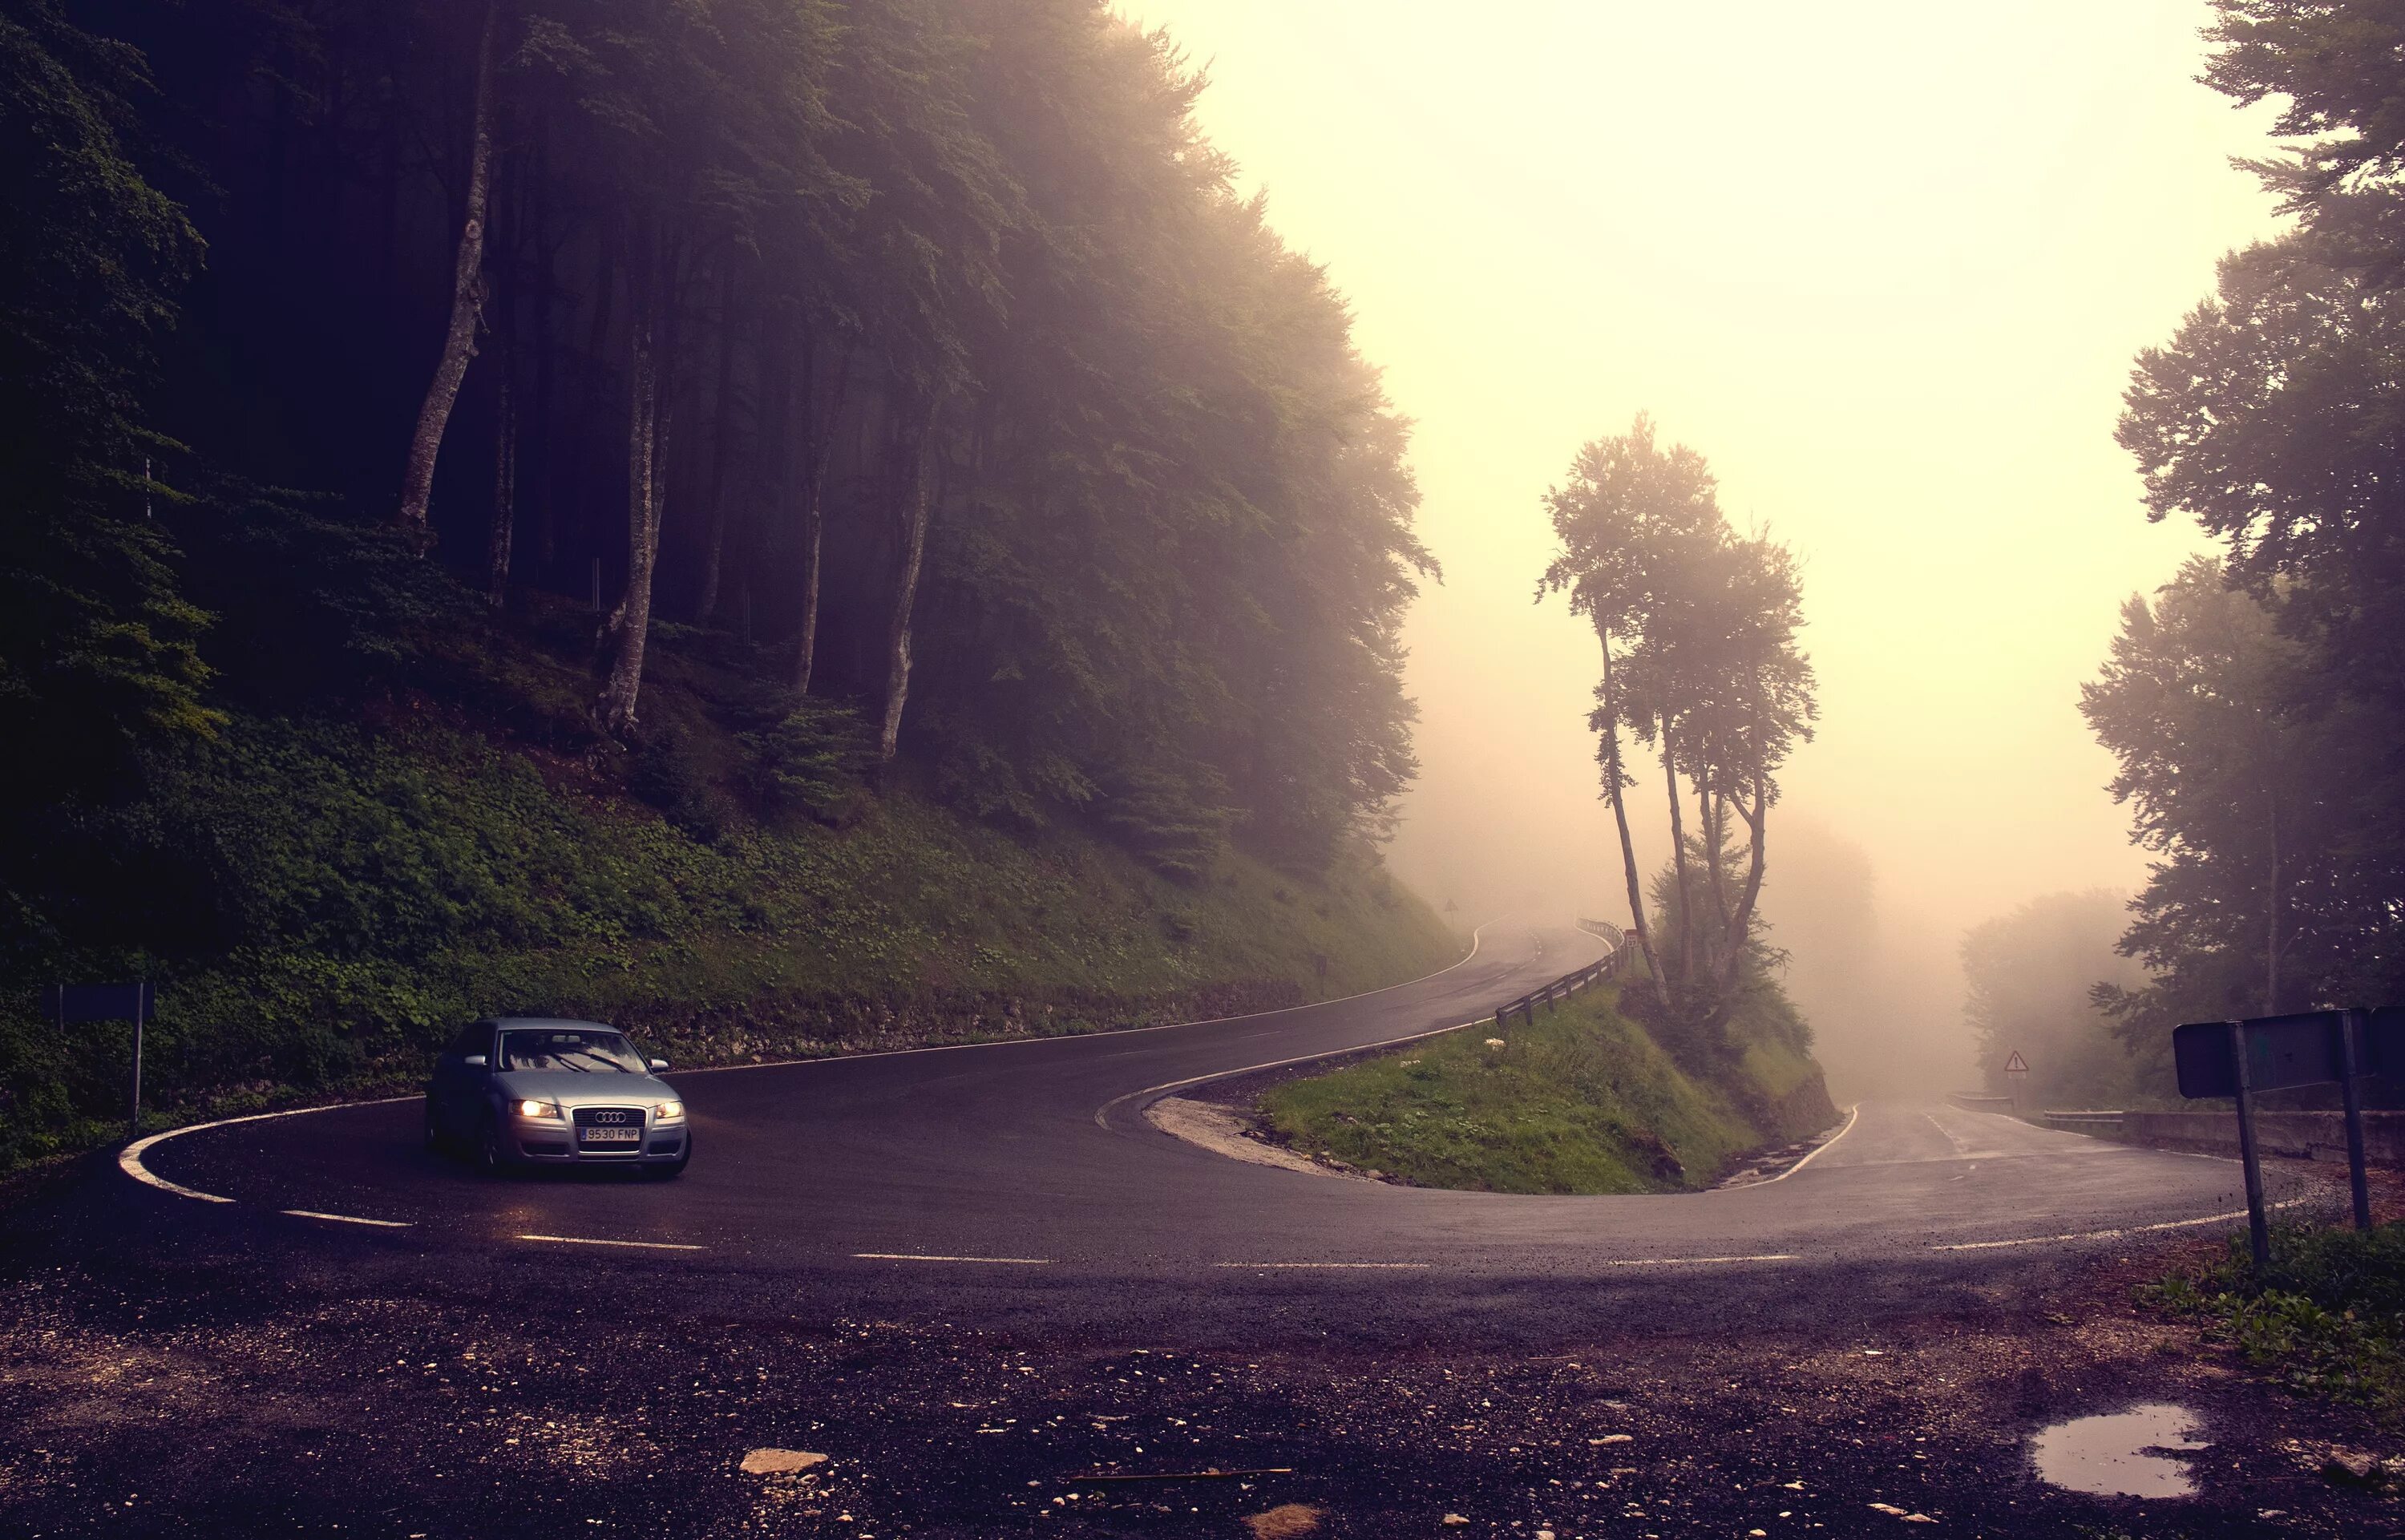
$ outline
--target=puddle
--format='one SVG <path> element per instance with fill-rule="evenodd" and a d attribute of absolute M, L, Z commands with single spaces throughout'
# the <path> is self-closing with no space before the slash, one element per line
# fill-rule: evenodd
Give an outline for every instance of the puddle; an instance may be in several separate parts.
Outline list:
<path fill-rule="evenodd" d="M 2198 1489 L 2186 1462 L 2172 1451 L 2196 1451 L 2211 1446 L 2194 1436 L 2201 1430 L 2198 1417 L 2184 1406 L 2149 1403 L 2117 1414 L 2075 1419 L 2043 1428 L 2032 1437 L 2031 1453 L 2040 1478 L 2066 1491 L 2096 1495 L 2166 1498 L 2193 1496 Z"/>

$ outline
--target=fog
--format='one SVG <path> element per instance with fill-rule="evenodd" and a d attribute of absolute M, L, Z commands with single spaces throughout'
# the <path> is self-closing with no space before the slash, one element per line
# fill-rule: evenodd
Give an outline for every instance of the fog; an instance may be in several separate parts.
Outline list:
<path fill-rule="evenodd" d="M 1408 881 L 1467 916 L 1517 905 L 1624 917 L 1624 890 L 1582 718 L 1597 670 L 1594 639 L 1559 601 L 1530 603 L 1553 541 L 1539 502 L 1584 440 L 1624 431 L 1639 409 L 1712 460 L 1732 518 L 1766 526 L 1804 557 L 1808 629 L 1823 713 L 1818 739 L 1791 762 L 1771 829 L 1766 908 L 1840 1095 L 1967 1074 L 1957 946 L 1965 928 L 2045 892 L 2139 885 L 2145 869 L 2103 786 L 2111 769 L 2074 710 L 2130 593 L 2166 581 L 2197 535 L 2144 521 L 2134 471 L 2110 437 L 2131 360 L 2205 295 L 2219 254 L 2274 229 L 2269 201 L 2229 158 L 2265 153 L 2268 110 L 2237 110 L 2199 83 L 2203 0 L 2060 0 L 1988 8 L 1846 0 L 1821 7 L 1513 1 L 1481 8 L 1399 0 L 1143 0 L 1127 14 L 1169 28 L 1212 76 L 1201 117 L 1289 239 L 1329 266 L 1398 405 L 1413 418 L 1424 536 L 1445 569 L 1409 623 L 1424 771 L 1391 854 Z M 1639 826 L 1648 869 L 1668 856 L 1665 832 Z"/>

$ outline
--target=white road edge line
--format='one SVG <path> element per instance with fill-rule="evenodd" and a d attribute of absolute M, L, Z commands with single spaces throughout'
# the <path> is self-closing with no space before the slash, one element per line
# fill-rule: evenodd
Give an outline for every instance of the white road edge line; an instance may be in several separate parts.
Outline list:
<path fill-rule="evenodd" d="M 1768 1253 L 1763 1254 L 1634 1259 L 1605 1259 L 1603 1265 L 1622 1267 L 1661 1266 L 1779 1262 L 1798 1260 L 1798 1253 Z"/>
<path fill-rule="evenodd" d="M 413 1227 L 412 1222 L 400 1222 L 353 1216 L 329 1212 L 293 1208 L 287 1208 L 279 1211 L 288 1216 L 359 1225 L 389 1228 L 402 1228 Z"/>
<path fill-rule="evenodd" d="M 682 1251 L 696 1251 L 708 1249 L 702 1245 L 557 1236 L 541 1234 L 523 1233 L 513 1236 L 519 1240 L 536 1242 Z"/>
<path fill-rule="evenodd" d="M 1217 1268 L 1296 1270 L 1420 1270 L 1431 1268 L 1433 1264 L 1419 1262 L 1223 1262 L 1213 1264 Z"/>
<path fill-rule="evenodd" d="M 120 1152 L 118 1162 L 120 1170 L 136 1180 L 179 1196 L 213 1203 L 231 1204 L 237 1200 L 175 1183 L 149 1171 L 142 1157 L 153 1147 L 182 1136 L 248 1123 L 304 1115 L 346 1107 L 374 1106 L 420 1099 L 405 1095 L 245 1115 L 182 1126 L 147 1137 L 129 1145 Z"/>
<path fill-rule="evenodd" d="M 1051 1264 L 1053 1259 L 1038 1258 L 904 1253 L 851 1253 L 853 1259 L 1020 1265 L 1035 1265 Z"/>
<path fill-rule="evenodd" d="M 1930 1249 L 1940 1251 L 1971 1251 L 2112 1238 L 2226 1222 L 2247 1218 L 2247 1210 L 2243 1208 L 2200 1218 L 2074 1233 L 1969 1243 L 1934 1244 Z M 2298 1197 L 2268 1205 L 2271 1212 L 2314 1201 L 2311 1197 Z"/>
<path fill-rule="evenodd" d="M 1859 1119 L 1860 1104 L 1856 1103 L 1849 1108 L 1847 1121 L 1837 1133 L 1786 1170 L 1765 1181 L 1749 1184 L 1750 1188 L 1769 1185 L 1783 1180 L 1805 1168 L 1849 1134 Z M 1743 1191 L 1747 1189 L 1708 1189 L 1708 1191 Z"/>
<path fill-rule="evenodd" d="M 119 1167 L 132 1179 L 176 1195 L 204 1202 L 231 1204 L 238 1200 L 175 1183 L 149 1171 L 142 1157 L 153 1147 L 170 1139 L 244 1123 L 420 1099 L 414 1095 L 353 1102 L 343 1102 L 222 1119 L 167 1130 L 135 1141 L 120 1153 Z M 1209 1024 L 1313 1009 L 1415 985 L 1449 972 L 1475 959 L 1482 946 L 1484 930 L 1510 917 L 1508 912 L 1473 928 L 1471 949 L 1455 963 L 1414 979 L 1346 996 L 1274 1010 L 1076 1035 L 1098 1038 L 1163 1031 L 1177 1027 Z M 979 1043 L 949 1044 L 851 1055 L 837 1054 L 743 1065 L 718 1066 L 673 1072 L 678 1078 L 699 1074 L 803 1066 L 1062 1040 L 1058 1038 L 1031 1037 Z"/>

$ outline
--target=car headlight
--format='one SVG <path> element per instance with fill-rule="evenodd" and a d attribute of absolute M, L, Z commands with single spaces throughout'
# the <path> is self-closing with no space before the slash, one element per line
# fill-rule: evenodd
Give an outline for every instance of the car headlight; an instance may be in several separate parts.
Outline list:
<path fill-rule="evenodd" d="M 520 1100 L 515 1107 L 516 1113 L 523 1118 L 558 1120 L 563 1116 L 557 1103 L 530 1099 Z"/>
<path fill-rule="evenodd" d="M 655 1104 L 652 1109 L 654 1121 L 663 1123 L 682 1120 L 685 1114 L 682 1102 L 670 1100 Z"/>

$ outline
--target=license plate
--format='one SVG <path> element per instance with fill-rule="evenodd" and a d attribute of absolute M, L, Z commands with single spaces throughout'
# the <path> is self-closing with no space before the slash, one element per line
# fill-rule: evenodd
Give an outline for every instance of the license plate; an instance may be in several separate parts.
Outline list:
<path fill-rule="evenodd" d="M 596 1127 L 580 1130 L 581 1142 L 591 1144 L 631 1143 L 639 1141 L 641 1136 L 640 1129 L 630 1127 Z"/>

